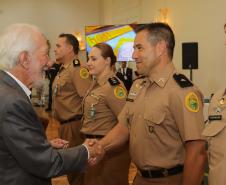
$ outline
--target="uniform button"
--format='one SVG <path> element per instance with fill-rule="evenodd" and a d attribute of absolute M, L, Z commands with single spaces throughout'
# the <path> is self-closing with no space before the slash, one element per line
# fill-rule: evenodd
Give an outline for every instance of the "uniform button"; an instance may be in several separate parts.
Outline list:
<path fill-rule="evenodd" d="M 153 126 L 149 126 L 149 132 L 152 133 L 154 132 L 154 127 Z"/>

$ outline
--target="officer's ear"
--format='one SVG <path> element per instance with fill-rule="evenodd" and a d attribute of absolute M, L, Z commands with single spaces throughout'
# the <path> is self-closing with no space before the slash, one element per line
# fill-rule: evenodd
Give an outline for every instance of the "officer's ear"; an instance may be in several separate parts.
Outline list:
<path fill-rule="evenodd" d="M 69 52 L 75 52 L 73 50 L 73 46 L 69 44 L 68 44 L 67 48 Z"/>
<path fill-rule="evenodd" d="M 167 52 L 167 45 L 165 41 L 163 40 L 159 41 L 156 45 L 156 51 L 158 57 L 159 55 L 159 57 Z"/>
<path fill-rule="evenodd" d="M 107 65 L 111 66 L 109 65 L 111 65 L 111 58 L 109 57 L 106 58 Z"/>
<path fill-rule="evenodd" d="M 24 51 L 20 53 L 18 59 L 19 59 L 18 64 L 23 67 L 23 68 L 28 69 L 29 64 L 30 60 L 30 59 L 29 55 L 27 51 Z"/>

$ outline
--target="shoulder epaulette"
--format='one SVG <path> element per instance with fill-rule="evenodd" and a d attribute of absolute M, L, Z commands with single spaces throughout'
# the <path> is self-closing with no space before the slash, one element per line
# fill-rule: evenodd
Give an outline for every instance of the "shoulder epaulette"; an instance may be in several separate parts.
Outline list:
<path fill-rule="evenodd" d="M 109 83 L 113 86 L 118 85 L 120 84 L 119 80 L 115 77 L 112 77 L 108 79 Z"/>
<path fill-rule="evenodd" d="M 188 79 L 185 75 L 181 74 L 176 74 L 176 72 L 173 76 L 174 79 L 181 88 L 189 87 L 193 86 L 193 83 L 190 81 Z"/>
<path fill-rule="evenodd" d="M 145 78 L 145 76 L 141 76 L 136 78 L 133 80 L 133 82 L 139 79 L 141 79 Z"/>
<path fill-rule="evenodd" d="M 76 60 L 73 60 L 73 63 L 74 67 L 80 66 L 80 61 L 78 59 L 74 59 Z"/>

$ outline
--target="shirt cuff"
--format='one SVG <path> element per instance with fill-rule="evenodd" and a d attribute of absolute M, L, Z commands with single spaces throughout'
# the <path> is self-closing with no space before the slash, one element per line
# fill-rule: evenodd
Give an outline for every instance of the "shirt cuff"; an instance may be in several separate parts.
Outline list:
<path fill-rule="evenodd" d="M 85 144 L 81 144 L 86 148 L 88 155 L 88 160 L 90 157 L 90 153 L 88 148 Z"/>

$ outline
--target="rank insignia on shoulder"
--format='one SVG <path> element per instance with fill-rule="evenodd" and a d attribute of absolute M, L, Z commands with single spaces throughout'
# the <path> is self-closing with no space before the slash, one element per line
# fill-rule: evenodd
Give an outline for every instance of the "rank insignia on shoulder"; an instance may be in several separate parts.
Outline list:
<path fill-rule="evenodd" d="M 89 78 L 89 72 L 86 68 L 82 67 L 80 70 L 80 76 L 82 79 L 86 79 Z"/>
<path fill-rule="evenodd" d="M 118 85 L 120 84 L 119 80 L 115 77 L 112 77 L 108 79 L 109 83 L 113 86 Z"/>
<path fill-rule="evenodd" d="M 76 60 L 73 60 L 73 63 L 74 67 L 80 66 L 80 61 L 78 59 L 74 59 Z"/>
<path fill-rule="evenodd" d="M 193 86 L 193 83 L 190 81 L 188 79 L 185 75 L 181 74 L 174 74 L 173 77 L 174 79 L 180 87 L 185 88 L 185 87 L 189 87 Z"/>
<path fill-rule="evenodd" d="M 187 94 L 185 98 L 185 105 L 188 110 L 192 112 L 198 112 L 199 110 L 199 103 L 197 95 L 193 92 L 191 92 Z"/>
<path fill-rule="evenodd" d="M 116 98 L 121 99 L 125 98 L 126 96 L 126 91 L 123 87 L 119 86 L 116 86 L 114 89 L 114 94 Z"/>

